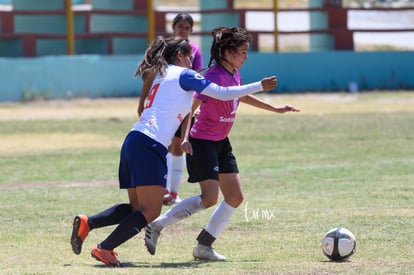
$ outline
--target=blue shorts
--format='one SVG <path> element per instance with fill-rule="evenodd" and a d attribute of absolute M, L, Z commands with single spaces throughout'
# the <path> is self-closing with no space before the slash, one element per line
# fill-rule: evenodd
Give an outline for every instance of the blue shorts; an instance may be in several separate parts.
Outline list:
<path fill-rule="evenodd" d="M 167 149 L 160 143 L 138 131 L 131 131 L 126 137 L 122 146 L 120 155 L 119 174 L 119 180 L 120 188 L 123 189 L 146 185 L 159 185 L 166 187 L 167 170 L 166 159 Z"/>

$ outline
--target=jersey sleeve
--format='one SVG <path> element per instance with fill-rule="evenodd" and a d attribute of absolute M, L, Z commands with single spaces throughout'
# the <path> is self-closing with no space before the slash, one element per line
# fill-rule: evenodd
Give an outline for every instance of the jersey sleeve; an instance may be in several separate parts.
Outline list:
<path fill-rule="evenodd" d="M 210 83 L 210 85 L 206 86 L 204 90 L 202 90 L 201 94 L 209 96 L 221 100 L 229 100 L 242 97 L 251 94 L 263 91 L 263 87 L 261 81 L 248 84 L 239 86 L 235 86 L 223 87 L 218 85 L 214 83 Z"/>
<path fill-rule="evenodd" d="M 186 69 L 181 72 L 179 79 L 179 83 L 182 88 L 186 91 L 193 91 L 221 100 L 229 100 L 242 97 L 246 95 L 259 92 L 263 90 L 262 86 L 261 81 L 255 82 L 250 84 L 239 86 L 222 87 L 210 81 L 205 78 L 200 74 L 190 69 Z"/>
<path fill-rule="evenodd" d="M 179 83 L 182 88 L 186 91 L 194 91 L 198 93 L 199 93 L 207 87 L 211 82 L 203 77 L 201 74 L 196 72 L 196 71 L 190 69 L 186 69 L 181 72 L 179 79 Z"/>

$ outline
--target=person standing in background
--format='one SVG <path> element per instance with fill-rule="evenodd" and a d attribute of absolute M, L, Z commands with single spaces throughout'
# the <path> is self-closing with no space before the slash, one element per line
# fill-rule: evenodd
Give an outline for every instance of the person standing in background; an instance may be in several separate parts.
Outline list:
<path fill-rule="evenodd" d="M 165 191 L 163 203 L 166 205 L 170 205 L 180 201 L 178 193 L 185 167 L 185 156 L 181 146 L 181 125 L 177 130 L 168 149 L 167 160 L 168 173 L 167 176 L 167 186 Z M 189 42 L 193 50 L 192 55 L 192 69 L 198 72 L 202 71 L 203 65 L 202 53 L 198 45 L 189 40 L 189 37 L 193 31 L 194 21 L 191 15 L 187 13 L 179 13 L 174 18 L 172 24 L 173 35 L 181 37 Z M 139 104 L 138 111 L 139 117 L 144 109 L 144 106 L 153 77 L 148 77 L 144 84 Z"/>

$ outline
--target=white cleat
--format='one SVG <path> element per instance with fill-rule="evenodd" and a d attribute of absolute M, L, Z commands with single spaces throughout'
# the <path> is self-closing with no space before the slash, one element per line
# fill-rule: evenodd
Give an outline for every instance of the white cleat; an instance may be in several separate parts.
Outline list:
<path fill-rule="evenodd" d="M 219 261 L 225 261 L 228 259 L 224 256 L 219 254 L 211 247 L 199 244 L 196 245 L 193 250 L 193 255 L 196 260 Z"/>
<path fill-rule="evenodd" d="M 152 255 L 154 255 L 156 250 L 157 241 L 160 235 L 160 231 L 156 230 L 154 227 L 149 224 L 146 226 L 145 241 L 145 245 L 147 248 L 148 252 Z"/>

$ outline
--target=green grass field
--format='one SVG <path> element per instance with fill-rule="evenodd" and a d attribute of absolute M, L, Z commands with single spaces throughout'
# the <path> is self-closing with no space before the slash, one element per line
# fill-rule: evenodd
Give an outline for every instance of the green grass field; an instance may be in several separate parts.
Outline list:
<path fill-rule="evenodd" d="M 117 203 L 127 201 L 126 192 L 117 188 L 117 171 L 120 145 L 136 118 L 136 99 L 103 99 L 0 104 L 0 248 L 0 274 L 312 274 L 414 274 L 414 248 L 412 240 L 414 233 L 414 92 L 373 92 L 356 94 L 337 93 L 333 94 L 261 95 L 265 99 L 281 105 L 288 103 L 300 108 L 302 113 L 272 114 L 242 106 L 231 135 L 232 145 L 239 162 L 245 198 L 230 224 L 214 244 L 217 250 L 229 258 L 228 262 L 220 263 L 193 261 L 192 249 L 200 229 L 205 226 L 213 209 L 209 209 L 163 231 L 155 256 L 148 255 L 141 234 L 116 249 L 125 268 L 109 269 L 89 256 L 89 250 L 95 244 L 103 240 L 113 227 L 92 231 L 86 241 L 81 255 L 72 254 L 69 242 L 72 218 L 78 213 L 93 214 Z M 346 227 L 354 233 L 357 239 L 357 251 L 347 263 L 332 263 L 321 253 L 320 242 L 325 232 L 336 226 Z M 180 193 L 182 198 L 200 193 L 198 186 L 183 182 Z"/>

